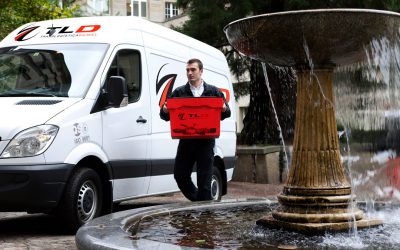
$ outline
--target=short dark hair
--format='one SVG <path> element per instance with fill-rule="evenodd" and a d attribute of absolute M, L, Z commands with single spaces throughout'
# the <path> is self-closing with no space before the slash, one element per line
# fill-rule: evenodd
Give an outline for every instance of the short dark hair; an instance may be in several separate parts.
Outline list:
<path fill-rule="evenodd" d="M 203 68 L 203 64 L 199 59 L 193 58 L 189 60 L 188 60 L 187 64 L 190 64 L 197 63 L 200 70 L 204 69 Z"/>

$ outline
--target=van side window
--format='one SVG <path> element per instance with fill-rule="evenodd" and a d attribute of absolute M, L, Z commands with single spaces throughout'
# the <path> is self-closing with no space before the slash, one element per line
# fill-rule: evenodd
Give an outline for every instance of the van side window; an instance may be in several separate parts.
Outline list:
<path fill-rule="evenodd" d="M 118 51 L 115 57 L 107 74 L 106 81 L 112 76 L 121 76 L 125 78 L 127 84 L 128 92 L 128 99 L 129 103 L 135 102 L 139 99 L 140 95 L 141 87 L 141 71 L 140 54 L 138 51 L 127 49 L 122 50 Z"/>

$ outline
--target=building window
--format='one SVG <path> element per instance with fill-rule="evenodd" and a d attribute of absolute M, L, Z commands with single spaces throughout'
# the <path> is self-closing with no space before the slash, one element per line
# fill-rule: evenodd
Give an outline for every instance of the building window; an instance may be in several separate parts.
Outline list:
<path fill-rule="evenodd" d="M 132 16 L 142 17 L 146 18 L 147 16 L 147 0 L 127 0 L 127 15 Z"/>
<path fill-rule="evenodd" d="M 178 9 L 176 3 L 166 2 L 165 5 L 165 18 L 168 19 L 172 18 L 173 17 L 178 15 Z"/>
<path fill-rule="evenodd" d="M 105 14 L 109 14 L 109 0 L 87 0 L 86 2 L 87 12 L 91 13 L 92 14 L 100 15 Z M 83 6 L 85 6 L 84 3 L 83 1 Z"/>

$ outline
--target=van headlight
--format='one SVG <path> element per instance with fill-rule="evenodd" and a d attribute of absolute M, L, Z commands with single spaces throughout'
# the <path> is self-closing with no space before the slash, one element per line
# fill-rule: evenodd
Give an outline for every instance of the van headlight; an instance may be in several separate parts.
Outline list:
<path fill-rule="evenodd" d="M 33 127 L 20 132 L 12 139 L 2 153 L 0 158 L 25 157 L 38 155 L 42 153 L 50 146 L 56 135 L 58 131 L 58 127 L 53 125 L 42 125 Z"/>

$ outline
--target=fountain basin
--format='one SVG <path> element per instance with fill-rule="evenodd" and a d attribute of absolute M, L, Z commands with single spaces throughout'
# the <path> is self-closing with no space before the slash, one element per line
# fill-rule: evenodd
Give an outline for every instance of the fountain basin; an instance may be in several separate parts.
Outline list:
<path fill-rule="evenodd" d="M 185 249 L 185 246 L 179 246 L 174 244 L 170 241 L 160 241 L 137 236 L 141 233 L 141 226 L 146 218 L 160 217 L 187 212 L 188 216 L 193 211 L 209 210 L 207 211 L 217 211 L 221 209 L 225 209 L 234 208 L 235 210 L 240 208 L 249 209 L 254 206 L 257 206 L 265 212 L 268 205 L 276 206 L 278 202 L 265 199 L 233 199 L 217 202 L 207 202 L 179 203 L 147 207 L 114 213 L 100 217 L 90 221 L 79 229 L 76 235 L 76 244 L 79 249 L 171 249 Z M 255 217 L 247 222 L 255 225 Z M 188 245 L 186 249 L 192 249 Z"/>
<path fill-rule="evenodd" d="M 119 212 L 98 218 L 81 227 L 76 236 L 77 249 L 180 249 L 205 248 L 252 249 L 257 248 L 280 249 L 290 247 L 295 247 L 303 249 L 340 249 L 363 248 L 374 249 L 378 248 L 385 249 L 395 249 L 400 248 L 400 242 L 396 235 L 400 234 L 400 218 L 395 214 L 400 214 L 399 204 L 378 203 L 374 205 L 377 210 L 370 215 L 384 220 L 385 224 L 379 227 L 359 230 L 356 237 L 349 233 L 351 227 L 342 232 L 320 234 L 307 237 L 303 234 L 279 229 L 266 229 L 256 224 L 255 220 L 261 216 L 272 211 L 278 207 L 278 202 L 265 199 L 235 199 L 218 202 L 182 203 L 155 206 Z M 369 206 L 364 202 L 357 204 L 364 209 Z M 369 212 L 365 212 L 369 217 Z"/>

